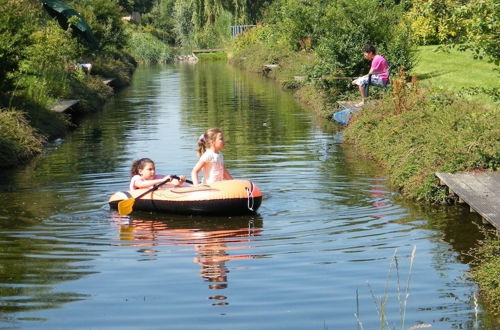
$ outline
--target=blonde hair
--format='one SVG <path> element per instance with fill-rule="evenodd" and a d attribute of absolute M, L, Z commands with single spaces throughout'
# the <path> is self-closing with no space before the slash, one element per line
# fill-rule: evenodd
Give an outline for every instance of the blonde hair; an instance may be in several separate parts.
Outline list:
<path fill-rule="evenodd" d="M 204 134 L 202 134 L 198 140 L 198 153 L 197 151 L 198 157 L 201 157 L 210 146 L 211 143 L 215 142 L 217 135 L 223 132 L 218 128 L 210 128 L 206 130 Z"/>

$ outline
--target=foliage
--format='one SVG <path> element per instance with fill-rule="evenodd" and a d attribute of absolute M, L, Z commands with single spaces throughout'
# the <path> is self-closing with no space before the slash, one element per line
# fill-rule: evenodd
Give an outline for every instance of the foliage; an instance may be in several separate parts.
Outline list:
<path fill-rule="evenodd" d="M 71 79 L 69 82 L 70 92 L 69 94 L 71 98 L 80 99 L 78 106 L 81 111 L 90 112 L 100 109 L 105 102 L 113 93 L 112 88 L 102 83 L 100 78 L 96 76 L 85 75 L 84 81 L 80 81 L 76 79 Z"/>
<path fill-rule="evenodd" d="M 500 9 L 500 2 L 493 0 L 414 0 L 405 16 L 410 21 L 413 32 L 413 39 L 418 45 L 437 44 L 450 44 L 462 50 L 471 49 L 477 58 L 486 58 L 500 66 L 500 30 L 498 16 Z"/>
<path fill-rule="evenodd" d="M 155 37 L 151 34 L 129 29 L 128 34 L 127 47 L 130 53 L 138 61 L 144 63 L 165 63 L 173 60 L 173 52 L 167 45 Z"/>
<path fill-rule="evenodd" d="M 28 158 L 34 154 L 41 152 L 44 138 L 31 127 L 22 113 L 17 111 L 10 111 L 0 108 L 0 166 L 5 167 L 12 166 Z"/>
<path fill-rule="evenodd" d="M 135 12 L 145 13 L 150 11 L 152 6 L 154 5 L 154 1 L 152 0 L 118 0 L 118 5 L 126 11 L 129 12 Z"/>
<path fill-rule="evenodd" d="M 175 21 L 174 32 L 176 36 L 176 42 L 181 46 L 185 48 L 193 48 L 193 34 L 195 30 L 192 21 L 192 8 L 190 2 L 186 1 L 176 1 L 174 8 L 174 19 Z"/>
<path fill-rule="evenodd" d="M 499 22 L 500 2 L 493 0 L 471 0 L 470 2 L 457 10 L 457 15 L 460 19 L 458 24 L 465 26 L 467 33 L 458 41 L 462 43 L 458 47 L 461 49 L 470 49 L 474 51 L 476 58 L 483 58 L 483 55 L 496 65 L 500 65 L 500 26 Z"/>
<path fill-rule="evenodd" d="M 0 90 L 9 90 L 13 88 L 13 84 L 12 77 L 7 78 L 7 73 L 17 71 L 19 60 L 23 58 L 21 55 L 22 50 L 29 44 L 29 37 L 36 29 L 36 24 L 32 24 L 39 20 L 40 12 L 37 8 L 34 0 L 30 1 L 22 1 L 0 0 Z"/>
<path fill-rule="evenodd" d="M 417 44 L 422 45 L 437 44 L 447 42 L 464 34 L 464 27 L 457 23 L 457 17 L 455 14 L 455 10 L 460 7 L 463 1 L 459 0 L 413 0 L 411 9 L 406 14 L 407 19 L 411 22 L 411 26 L 413 33 L 413 39 Z"/>
<path fill-rule="evenodd" d="M 253 72 L 263 73 L 264 65 L 282 63 L 294 53 L 287 45 L 278 41 L 270 26 L 259 26 L 243 33 L 238 36 L 233 44 L 233 51 L 229 57 L 231 62 Z M 274 74 L 281 69 L 276 68 L 273 73 Z"/>
<path fill-rule="evenodd" d="M 97 75 L 108 78 L 114 79 L 113 86 L 120 87 L 128 85 L 130 81 L 130 78 L 137 64 L 134 58 L 126 53 L 120 53 L 111 58 L 111 56 L 105 57 L 98 57 L 93 60 L 93 67 L 92 71 Z"/>
<path fill-rule="evenodd" d="M 362 152 L 370 155 L 387 166 L 393 184 L 401 189 L 404 195 L 420 200 L 436 201 L 445 199 L 444 191 L 439 188 L 434 175 L 435 171 L 450 172 L 465 171 L 474 169 L 489 170 L 497 170 L 500 166 L 500 130 L 497 124 L 500 120 L 500 114 L 495 105 L 482 103 L 461 98 L 444 90 L 426 90 L 414 85 L 410 89 L 403 80 L 395 80 L 391 95 L 380 101 L 364 107 L 363 111 L 359 113 L 353 123 L 347 128 L 345 136 L 346 141 L 356 143 Z"/>
<path fill-rule="evenodd" d="M 403 67 L 408 70 L 414 66 L 414 49 L 412 45 L 410 36 L 411 32 L 407 23 L 403 18 L 403 7 L 388 1 L 383 4 L 379 1 L 373 0 L 355 0 L 353 1 L 340 1 L 330 4 L 318 23 L 318 33 L 321 37 L 317 41 L 313 39 L 313 44 L 317 44 L 315 52 L 321 61 L 311 68 L 311 75 L 318 77 L 322 75 L 355 76 L 368 73 L 369 64 L 363 57 L 361 50 L 364 45 L 369 44 L 374 45 L 378 53 L 383 55 L 390 65 L 395 65 Z"/>
<path fill-rule="evenodd" d="M 176 0 L 163 0 L 154 4 L 150 12 L 142 16 L 142 21 L 146 28 L 144 32 L 149 32 L 162 41 L 171 44 L 175 44 L 175 33 L 174 35 L 175 19 L 173 13 Z"/>
<path fill-rule="evenodd" d="M 196 32 L 193 37 L 196 47 L 204 49 L 208 49 L 221 47 L 229 41 L 231 37 L 229 27 L 233 18 L 231 14 L 227 11 L 223 11 L 220 15 L 218 15 L 213 24 L 209 25 L 203 29 Z"/>
<path fill-rule="evenodd" d="M 17 72 L 13 72 L 9 76 L 14 77 L 17 82 L 17 88 L 21 89 L 19 92 L 27 95 L 34 101 L 43 104 L 49 104 L 56 96 L 64 94 L 67 89 L 67 84 L 68 74 L 67 70 L 73 59 L 77 58 L 79 54 L 79 46 L 69 31 L 63 31 L 55 21 L 49 21 L 46 25 L 30 35 L 29 38 L 30 44 L 25 47 L 21 52 L 22 60 L 19 61 L 19 67 Z"/>
<path fill-rule="evenodd" d="M 126 44 L 126 37 L 124 29 L 124 24 L 121 18 L 122 14 L 117 4 L 117 0 L 83 0 L 74 3 L 74 8 L 80 12 L 92 29 L 92 31 L 97 40 L 98 47 L 101 52 L 114 52 L 123 48 Z"/>
<path fill-rule="evenodd" d="M 480 290 L 480 294 L 483 299 L 488 310 L 498 317 L 500 316 L 500 240 L 494 231 L 488 231 L 484 240 L 480 241 L 477 246 L 470 251 L 473 258 L 471 263 L 472 269 L 470 273 L 474 279 L 479 284 Z"/>
<path fill-rule="evenodd" d="M 306 2 L 298 0 L 278 0 L 271 5 L 266 16 L 266 22 L 275 26 L 276 31 L 278 38 L 287 43 L 293 50 L 299 50 L 299 41 L 308 38 L 313 38 L 315 43 L 319 38 L 319 31 L 318 20 L 313 18 L 321 17 L 324 12 L 323 4 L 319 1 L 314 1 Z"/>

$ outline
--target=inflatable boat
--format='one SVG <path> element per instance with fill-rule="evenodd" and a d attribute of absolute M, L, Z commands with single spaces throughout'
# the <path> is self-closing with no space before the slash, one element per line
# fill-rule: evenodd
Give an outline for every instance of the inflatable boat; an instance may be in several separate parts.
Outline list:
<path fill-rule="evenodd" d="M 120 202 L 133 198 L 135 199 L 133 210 L 150 211 L 183 214 L 220 215 L 235 215 L 250 214 L 256 212 L 260 206 L 262 199 L 262 194 L 258 187 L 250 181 L 242 180 L 223 180 L 209 185 L 187 186 L 163 189 L 158 189 L 147 192 L 149 189 L 141 189 L 123 192 L 117 192 L 112 195 L 109 200 L 109 204 L 112 209 L 117 209 Z"/>

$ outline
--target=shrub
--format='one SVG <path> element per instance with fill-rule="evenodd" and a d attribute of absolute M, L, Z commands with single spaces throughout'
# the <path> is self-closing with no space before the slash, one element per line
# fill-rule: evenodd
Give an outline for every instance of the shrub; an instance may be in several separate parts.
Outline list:
<path fill-rule="evenodd" d="M 30 43 L 20 51 L 21 56 L 18 71 L 10 74 L 16 81 L 18 92 L 22 93 L 31 98 L 33 102 L 48 105 L 56 98 L 67 93 L 67 82 L 69 74 L 67 70 L 68 65 L 80 55 L 80 49 L 75 39 L 71 37 L 71 32 L 62 30 L 55 21 L 48 21 L 46 25 L 30 35 L 28 39 Z"/>
<path fill-rule="evenodd" d="M 100 51 L 109 52 L 113 52 L 124 48 L 127 42 L 126 38 L 124 22 L 122 20 L 122 14 L 116 0 L 83 0 L 74 3 L 74 8 L 80 12 L 90 26 L 95 37 Z"/>
<path fill-rule="evenodd" d="M 383 55 L 389 63 L 404 67 L 409 70 L 414 66 L 414 50 L 412 46 L 410 35 L 410 29 L 406 21 L 402 19 L 403 15 L 403 9 L 401 5 L 390 4 L 383 4 L 379 1 L 373 0 L 355 0 L 351 1 L 340 1 L 330 4 L 325 11 L 318 23 L 318 34 L 322 37 L 318 39 L 315 51 L 320 61 L 316 66 L 311 67 L 312 74 L 316 76 L 332 74 L 342 76 L 355 76 L 368 73 L 369 63 L 363 58 L 362 47 L 367 44 L 375 45 L 378 53 Z"/>
<path fill-rule="evenodd" d="M 10 111 L 0 108 L 0 167 L 6 167 L 13 166 L 37 153 L 41 152 L 45 139 L 32 128 L 22 113 L 17 111 Z"/>
<path fill-rule="evenodd" d="M 34 1 L 12 1 L 0 0 L 0 90 L 10 90 L 13 88 L 12 77 L 7 78 L 8 73 L 16 71 L 18 67 L 18 62 L 22 51 L 29 43 L 29 37 L 36 28 L 36 24 L 33 24 L 37 21 L 39 14 L 39 10 L 35 10 Z"/>
<path fill-rule="evenodd" d="M 137 61 L 145 63 L 165 63 L 173 60 L 173 51 L 164 43 L 152 35 L 148 33 L 137 31 L 131 29 L 127 31 L 129 35 L 127 46 L 128 50 Z"/>

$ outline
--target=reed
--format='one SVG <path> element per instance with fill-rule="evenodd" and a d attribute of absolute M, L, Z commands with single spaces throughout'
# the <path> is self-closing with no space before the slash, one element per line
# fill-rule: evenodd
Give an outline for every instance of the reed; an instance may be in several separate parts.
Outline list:
<path fill-rule="evenodd" d="M 416 252 L 416 246 L 414 246 L 410 255 L 408 273 L 404 287 L 402 284 L 399 258 L 397 255 L 397 248 L 392 257 L 386 277 L 384 292 L 380 297 L 376 295 L 373 288 L 369 282 L 367 282 L 370 294 L 375 304 L 375 308 L 379 317 L 379 325 L 380 329 L 406 329 L 406 312 L 410 295 L 410 287 Z M 399 317 L 399 327 L 390 322 L 389 315 L 386 314 L 390 296 L 390 288 L 391 276 L 395 270 L 396 282 L 396 298 L 398 303 Z M 354 315 L 359 329 L 363 330 L 364 328 L 360 316 L 359 292 L 357 288 L 356 293 L 356 311 Z M 409 329 L 413 329 L 430 326 L 426 324 L 420 324 L 412 327 Z"/>

